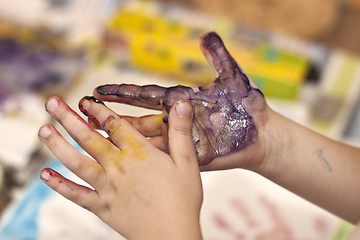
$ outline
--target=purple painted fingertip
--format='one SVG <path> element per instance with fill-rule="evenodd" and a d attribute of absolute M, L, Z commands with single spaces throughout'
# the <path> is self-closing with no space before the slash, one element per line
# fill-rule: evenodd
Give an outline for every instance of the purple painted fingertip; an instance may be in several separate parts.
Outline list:
<path fill-rule="evenodd" d="M 115 95 L 117 91 L 118 87 L 117 85 L 113 84 L 106 84 L 108 85 L 103 85 L 96 88 L 97 93 L 99 93 L 101 95 Z"/>

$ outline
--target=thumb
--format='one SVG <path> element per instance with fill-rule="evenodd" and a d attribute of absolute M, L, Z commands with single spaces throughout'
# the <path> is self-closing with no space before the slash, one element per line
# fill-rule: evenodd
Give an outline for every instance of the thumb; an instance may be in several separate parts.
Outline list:
<path fill-rule="evenodd" d="M 170 154 L 176 163 L 180 163 L 186 161 L 191 161 L 197 163 L 197 156 L 195 151 L 195 147 L 193 142 L 192 131 L 193 114 L 191 102 L 187 101 L 178 101 L 172 108 L 169 114 L 169 132 L 168 130 L 169 138 L 169 146 Z"/>

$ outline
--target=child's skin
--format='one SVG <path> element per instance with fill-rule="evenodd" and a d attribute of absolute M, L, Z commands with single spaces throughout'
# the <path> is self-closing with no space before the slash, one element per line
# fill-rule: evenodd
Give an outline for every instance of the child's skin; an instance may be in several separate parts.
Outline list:
<path fill-rule="evenodd" d="M 170 102 L 168 98 L 181 96 L 192 101 L 195 110 L 194 119 L 194 125 L 199 133 L 203 131 L 203 138 L 205 152 L 212 152 L 212 145 L 221 150 L 217 145 L 230 145 L 234 143 L 233 139 L 238 137 L 247 144 L 242 148 L 232 148 L 224 155 L 218 153 L 202 158 L 203 154 L 198 154 L 200 166 L 205 162 L 200 170 L 215 170 L 237 168 L 244 168 L 257 172 L 265 177 L 343 218 L 353 223 L 360 221 L 360 190 L 358 186 L 360 182 L 360 149 L 349 146 L 329 139 L 299 125 L 280 115 L 269 108 L 263 96 L 254 84 L 248 78 L 229 53 L 219 36 L 212 32 L 203 36 L 201 40 L 201 47 L 210 64 L 214 69 L 217 75 L 215 81 L 199 91 L 195 95 L 188 89 L 177 91 L 177 87 L 170 88 L 165 92 L 163 88 L 152 86 L 150 91 L 135 86 L 129 87 L 122 85 L 110 85 L 100 86 L 94 90 L 94 96 L 101 101 L 111 101 L 130 104 L 153 109 L 161 109 L 161 104 L 167 109 Z M 141 118 L 132 118 L 124 115 L 137 129 L 147 137 L 151 137 L 158 148 L 166 150 L 167 141 L 158 141 L 162 138 L 166 139 L 167 133 L 162 131 L 163 127 L 154 120 L 160 117 L 155 115 Z M 241 114 L 248 115 L 256 129 L 251 128 L 250 134 L 241 134 L 242 130 L 247 132 L 247 128 L 230 128 L 232 132 L 239 131 L 239 135 L 229 135 L 224 140 L 220 137 L 227 134 L 226 128 L 235 122 L 241 125 L 241 120 L 228 116 L 235 113 L 237 106 L 241 106 Z M 214 141 L 209 141 L 217 128 L 224 128 Z M 214 115 L 219 116 L 215 121 L 210 120 Z M 224 96 L 229 101 L 222 101 Z"/>
<path fill-rule="evenodd" d="M 136 118 L 129 116 L 119 116 L 102 104 L 85 97 L 80 102 L 80 108 L 90 116 L 90 124 L 86 123 L 59 98 L 53 97 L 47 102 L 46 109 L 96 161 L 81 154 L 65 141 L 52 125 L 44 125 L 39 132 L 39 137 L 63 164 L 81 178 L 91 185 L 92 189 L 73 183 L 50 169 L 43 170 L 41 176 L 44 182 L 60 194 L 81 206 L 87 208 L 124 236 L 131 239 L 201 239 L 199 216 L 202 199 L 202 190 L 197 157 L 192 136 L 193 110 L 191 102 L 183 101 L 172 106 L 168 117 L 169 126 L 168 131 L 157 115 Z M 240 168 L 252 170 L 312 202 L 353 223 L 360 221 L 360 173 L 360 149 L 331 140 L 299 125 L 270 109 L 263 97 L 256 89 L 256 85 L 242 85 L 242 90 L 247 89 L 249 94 L 237 94 L 233 84 L 227 85 L 228 80 L 238 85 L 240 70 L 232 71 L 236 65 L 222 44 L 217 41 L 214 47 L 206 48 L 206 53 L 212 56 L 211 61 L 218 74 L 217 87 L 221 88 L 221 94 L 229 93 L 230 104 L 242 103 L 242 107 L 251 117 L 251 124 L 255 124 L 256 134 L 251 134 L 250 143 L 240 149 L 232 149 L 227 155 L 214 155 L 213 159 L 205 158 L 209 164 L 199 167 L 204 171 Z M 123 95 L 119 100 L 116 96 L 102 95 L 95 89 L 94 96 L 100 100 L 126 102 Z M 111 141 L 101 136 L 91 126 L 101 128 L 108 133 Z M 178 115 L 180 108 L 184 114 Z M 211 145 L 205 145 L 207 150 Z M 213 42 L 214 37 L 208 41 Z"/>
<path fill-rule="evenodd" d="M 96 118 L 105 131 L 109 132 L 111 142 L 97 133 L 62 101 L 55 97 L 48 101 L 47 110 L 96 161 L 82 155 L 63 139 L 52 125 L 44 125 L 39 132 L 40 138 L 65 166 L 91 185 L 95 190 L 73 183 L 48 168 L 42 171 L 41 178 L 50 187 L 75 203 L 90 210 L 121 234 L 130 239 L 144 238 L 149 239 L 201 239 L 199 215 L 202 198 L 202 191 L 199 170 L 191 135 L 192 116 L 177 116 L 175 109 L 179 104 L 172 108 L 169 117 L 169 155 L 159 150 L 133 127 L 102 104 L 83 99 L 82 104 L 92 116 Z M 266 107 L 262 117 L 268 119 L 262 125 L 258 123 L 259 140 L 246 149 L 214 160 L 201 170 L 212 170 L 234 168 L 245 168 L 255 171 L 286 188 L 306 198 L 353 223 L 358 221 L 360 212 L 358 201 L 360 195 L 358 185 L 360 181 L 358 157 L 360 150 L 326 138 L 287 119 Z M 181 102 L 184 112 L 191 112 L 191 103 Z M 140 118 L 132 118 L 132 122 L 142 132 L 142 126 L 150 127 L 146 124 L 135 124 Z M 360 236 L 359 231 L 352 235 L 353 240 Z"/>
<path fill-rule="evenodd" d="M 187 102 L 179 102 L 172 110 L 169 116 L 169 144 L 170 154 L 166 154 L 155 147 L 130 124 L 109 109 L 102 105 L 83 99 L 81 104 L 90 114 L 96 118 L 105 131 L 109 133 L 111 141 L 105 138 L 88 125 L 85 121 L 67 106 L 60 98 L 52 97 L 47 101 L 46 108 L 50 115 L 57 120 L 82 148 L 90 154 L 95 160 L 83 155 L 67 142 L 52 125 L 48 124 L 43 126 L 39 131 L 39 137 L 61 162 L 69 169 L 93 187 L 94 189 L 79 185 L 65 178 L 58 173 L 51 169 L 44 169 L 41 174 L 41 178 L 48 186 L 75 203 L 91 211 L 125 237 L 131 239 L 201 239 L 199 216 L 202 199 L 202 189 L 198 164 L 191 136 L 192 112 L 191 104 Z"/>

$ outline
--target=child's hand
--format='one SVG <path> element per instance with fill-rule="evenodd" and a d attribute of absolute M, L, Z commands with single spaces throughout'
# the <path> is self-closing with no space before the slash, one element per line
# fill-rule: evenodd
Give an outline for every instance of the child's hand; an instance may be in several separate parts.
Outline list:
<path fill-rule="evenodd" d="M 39 131 L 39 137 L 63 164 L 93 188 L 83 186 L 73 182 L 51 169 L 44 169 L 41 174 L 41 178 L 48 186 L 75 203 L 91 211 L 117 231 L 127 238 L 160 239 L 200 239 L 199 214 L 202 201 L 202 190 L 199 169 L 191 135 L 192 117 L 192 108 L 190 102 L 178 102 L 172 109 L 169 116 L 169 146 L 170 154 L 165 153 L 157 148 L 130 124 L 102 104 L 87 98 L 82 99 L 80 104 L 85 111 L 95 119 L 109 135 L 110 140 L 105 138 L 91 127 L 64 102 L 57 97 L 52 97 L 47 102 L 46 109 L 65 129 L 80 146 L 96 160 L 83 155 L 65 140 L 53 126 L 49 124 L 43 126 Z"/>
<path fill-rule="evenodd" d="M 163 114 L 134 118 L 130 116 L 123 116 L 146 137 L 150 137 L 155 146 L 167 152 L 167 136 L 166 127 L 162 120 L 166 121 L 166 114 L 175 102 L 182 99 L 192 101 L 194 111 L 193 128 L 193 140 L 200 165 L 202 170 L 214 170 L 232 168 L 247 168 L 257 171 L 264 162 L 264 157 L 269 150 L 269 145 L 264 135 L 264 131 L 268 118 L 269 109 L 261 92 L 251 81 L 228 52 L 219 36 L 213 32 L 205 35 L 201 41 L 201 48 L 209 62 L 216 72 L 217 76 L 214 82 L 198 90 L 183 86 L 176 86 L 167 88 L 154 85 L 141 86 L 125 84 L 116 85 L 116 84 L 100 86 L 94 90 L 94 96 L 101 101 L 110 101 L 129 104 L 156 110 L 164 110 Z"/>

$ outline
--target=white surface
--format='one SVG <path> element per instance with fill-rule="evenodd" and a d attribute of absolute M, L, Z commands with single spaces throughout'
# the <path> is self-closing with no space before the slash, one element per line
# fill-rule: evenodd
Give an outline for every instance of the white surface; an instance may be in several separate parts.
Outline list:
<path fill-rule="evenodd" d="M 0 130 L 1 134 L 0 141 L 0 160 L 3 164 L 17 168 L 22 169 L 27 165 L 33 150 L 34 150 L 39 142 L 38 140 L 37 133 L 40 126 L 47 120 L 48 116 L 44 109 L 44 99 L 41 98 L 34 95 L 24 95 L 20 96 L 16 96 L 6 101 L 0 114 Z"/>
<path fill-rule="evenodd" d="M 296 239 L 303 239 L 310 240 L 320 239 L 324 240 L 333 238 L 340 222 L 338 218 L 286 190 L 256 174 L 245 170 L 229 170 L 225 171 L 202 173 L 204 189 L 204 199 L 201 218 L 204 239 Z M 219 224 L 220 220 L 225 224 Z"/>

